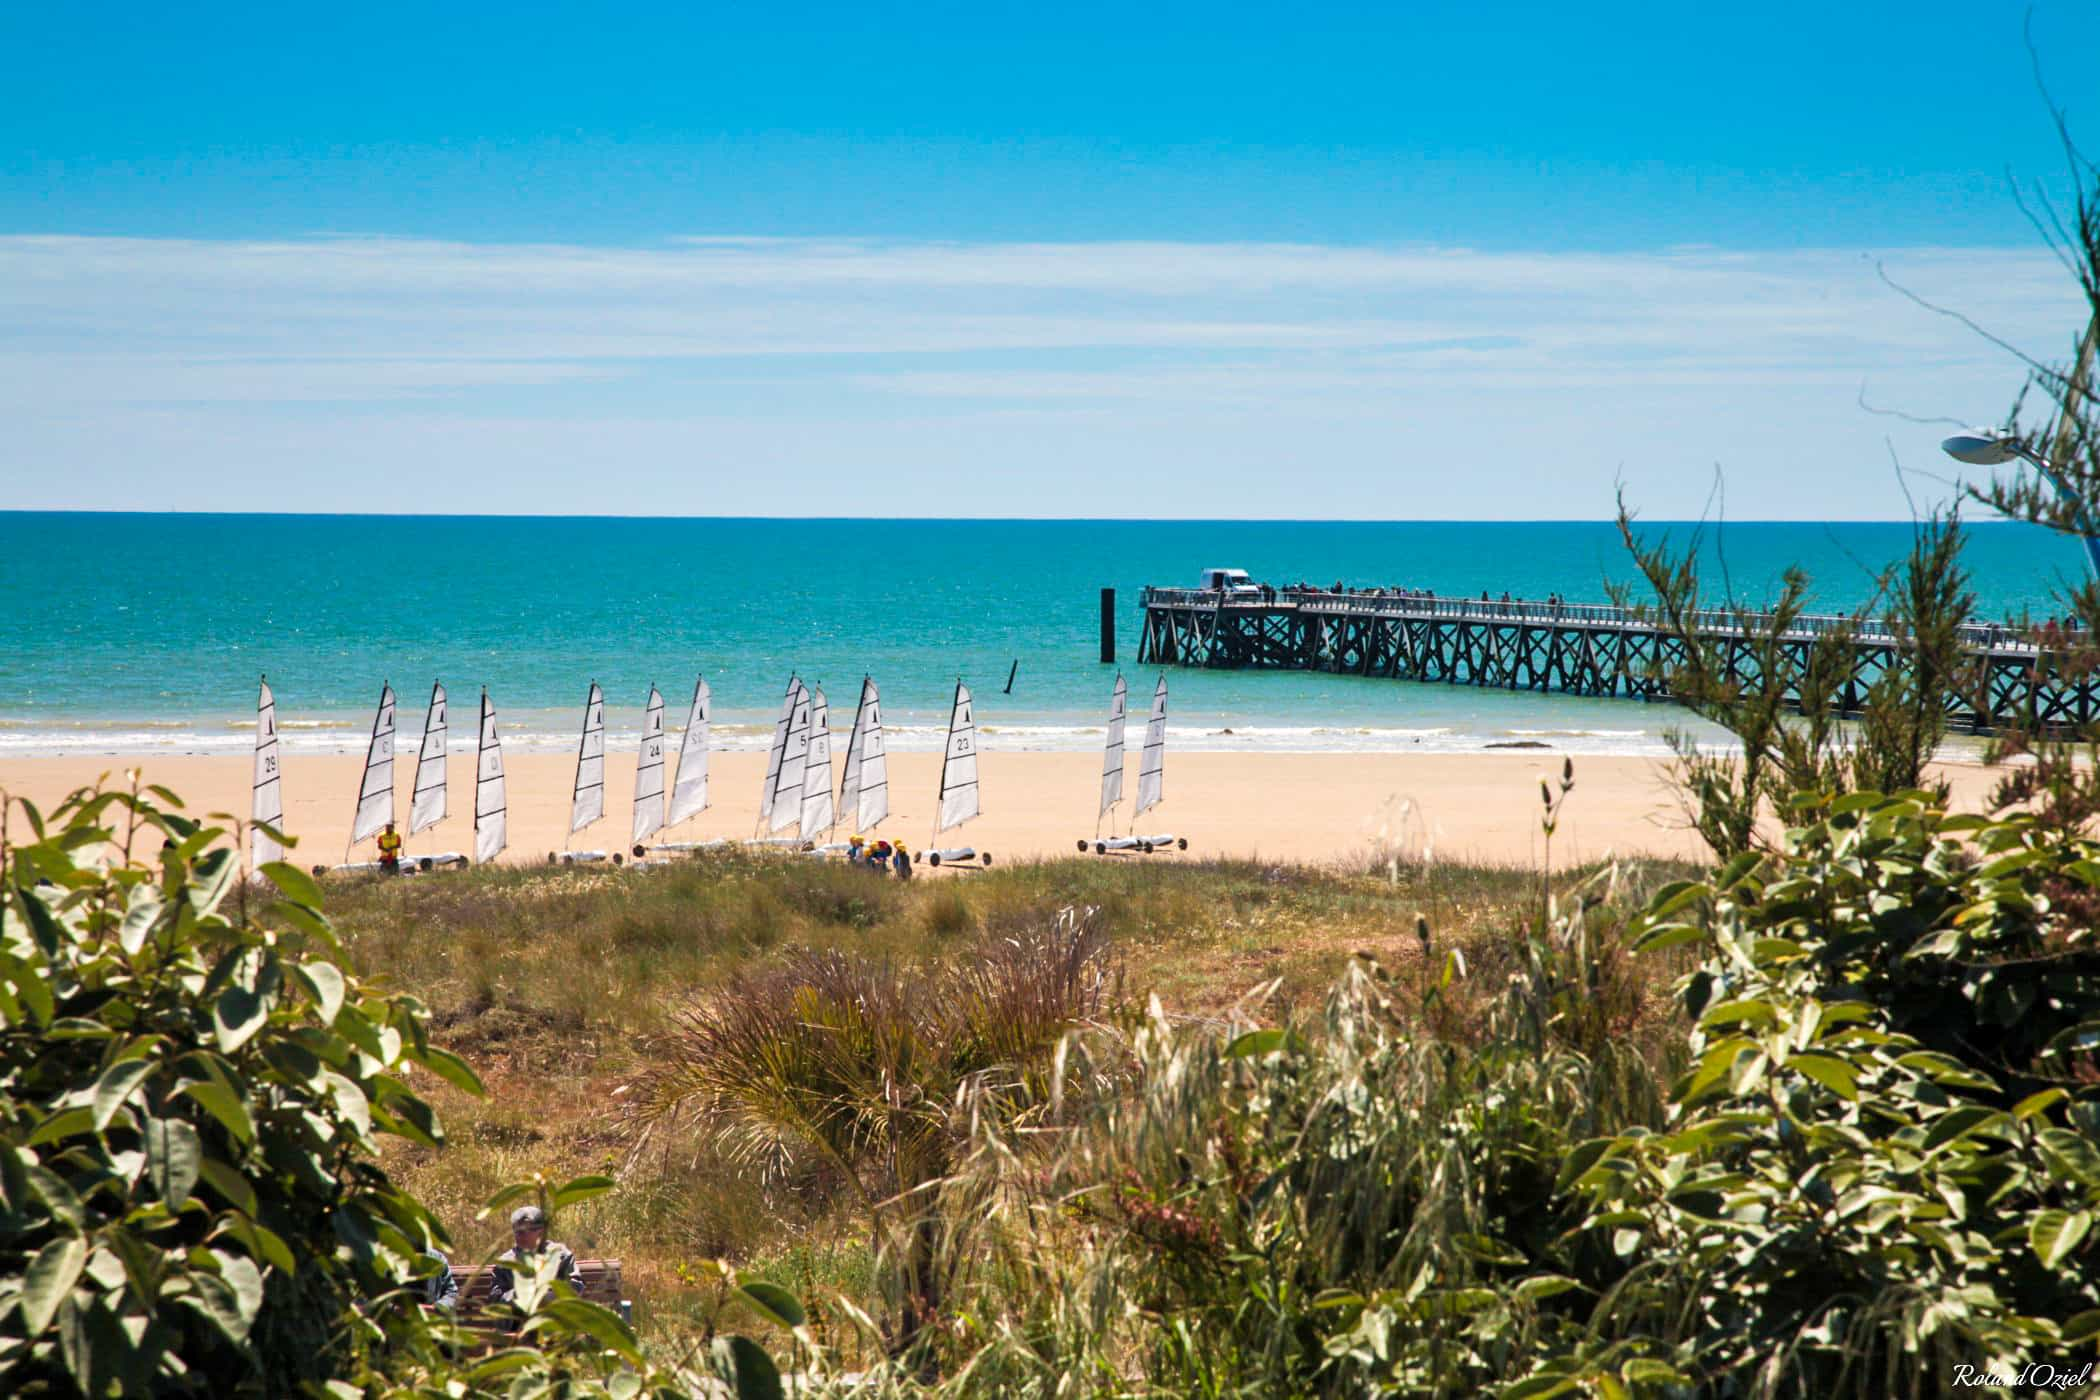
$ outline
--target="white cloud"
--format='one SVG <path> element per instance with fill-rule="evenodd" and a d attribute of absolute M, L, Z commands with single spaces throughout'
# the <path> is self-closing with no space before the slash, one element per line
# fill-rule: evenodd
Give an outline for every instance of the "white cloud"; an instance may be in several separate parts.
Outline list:
<path fill-rule="evenodd" d="M 961 244 L 695 237 L 646 248 L 497 245 L 363 237 L 266 242 L 0 237 L 0 405 L 14 429 L 0 444 L 1 505 L 85 505 L 151 496 L 163 464 L 204 468 L 234 505 L 268 481 L 297 508 L 359 508 L 348 483 L 378 462 L 438 477 L 422 508 L 559 510 L 559 462 L 621 451 L 660 511 L 792 513 L 779 492 L 740 473 L 789 470 L 842 486 L 875 464 L 923 496 L 886 495 L 890 513 L 953 513 L 960 500 L 936 484 L 972 472 L 983 513 L 1087 513 L 1063 487 L 1038 502 L 1035 471 L 1118 487 L 1119 513 L 1391 515 L 1374 486 L 1405 473 L 1412 513 L 1594 516 L 1608 507 L 1611 475 L 1650 476 L 1656 509 L 1696 509 L 1688 465 L 1726 459 L 1750 515 L 1893 514 L 1881 440 L 1893 425 L 1859 411 L 1858 390 L 1911 411 L 1990 419 L 2010 400 L 2018 368 L 1969 331 L 1897 295 L 1860 250 L 1744 252 L 1699 247 L 1614 255 L 1263 244 Z M 1897 281 L 2046 352 L 2082 317 L 2075 289 L 2042 250 L 1910 249 L 1887 259 Z M 1453 481 L 1409 446 L 1464 424 L 1467 477 Z M 1316 467 L 1353 496 L 1306 508 L 1303 471 Z M 1905 454 L 1931 453 L 1927 432 L 1903 429 Z"/>

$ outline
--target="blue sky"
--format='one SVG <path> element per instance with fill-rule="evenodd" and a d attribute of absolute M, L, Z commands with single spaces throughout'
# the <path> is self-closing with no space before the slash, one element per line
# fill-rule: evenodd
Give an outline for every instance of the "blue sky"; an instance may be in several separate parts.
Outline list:
<path fill-rule="evenodd" d="M 1993 420 L 2018 386 L 2010 362 L 1889 291 L 1876 266 L 2048 355 L 2076 331 L 2079 303 L 2006 195 L 2007 171 L 2060 184 L 2062 165 L 2021 37 L 2025 3 L 1960 4 L 701 7 L 6 7 L 0 19 L 0 445 L 0 506 L 773 514 L 1009 514 L 1584 517 L 1605 513 L 1619 477 L 1651 515 L 1695 512 L 1719 461 L 1738 516 L 1864 518 L 1902 513 L 1887 458 L 1938 472 L 1933 429 L 1865 414 L 1859 397 L 1923 415 Z M 2100 45 L 2100 5 L 2042 0 L 2032 21 L 2045 71 L 2094 145 L 2100 117 L 2080 83 Z"/>

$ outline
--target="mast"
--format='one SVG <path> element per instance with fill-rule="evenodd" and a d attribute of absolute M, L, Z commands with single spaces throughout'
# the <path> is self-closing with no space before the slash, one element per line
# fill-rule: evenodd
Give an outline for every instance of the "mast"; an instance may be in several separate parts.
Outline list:
<path fill-rule="evenodd" d="M 570 835 L 575 834 L 601 818 L 604 813 L 603 753 L 604 747 L 603 695 L 595 680 L 590 684 L 580 741 L 571 816 Z"/>
<path fill-rule="evenodd" d="M 413 835 L 445 819 L 448 813 L 447 766 L 447 698 L 442 684 L 434 682 L 419 750 L 412 795 L 409 834 Z"/>
<path fill-rule="evenodd" d="M 980 809 L 972 696 L 958 677 L 945 749 L 934 837 L 979 815 Z"/>
<path fill-rule="evenodd" d="M 665 825 L 664 742 L 664 702 L 656 687 L 652 685 L 645 710 L 644 729 L 637 767 L 631 844 L 638 844 Z"/>
<path fill-rule="evenodd" d="M 835 823 L 835 809 L 831 785 L 830 737 L 828 725 L 828 701 L 820 685 L 814 690 L 802 783 L 799 834 L 803 840 L 812 840 Z"/>
<path fill-rule="evenodd" d="M 811 696 L 797 679 L 793 693 L 789 725 L 782 749 L 767 822 L 768 832 L 777 833 L 800 824 L 804 771 L 810 738 Z"/>
<path fill-rule="evenodd" d="M 1163 673 L 1158 680 L 1146 728 L 1139 773 L 1136 804 L 1132 814 L 1132 820 L 1163 800 L 1163 764 L 1168 688 Z"/>
<path fill-rule="evenodd" d="M 1100 802 L 1097 818 L 1096 834 L 1098 839 L 1101 819 L 1108 816 L 1122 797 L 1125 765 L 1125 732 L 1127 713 L 1127 684 L 1119 672 L 1112 693 L 1103 766 Z"/>
<path fill-rule="evenodd" d="M 798 675 L 791 673 L 769 751 L 758 822 L 754 831 L 766 830 L 773 812 L 774 798 L 800 683 Z"/>
<path fill-rule="evenodd" d="M 695 816 L 708 806 L 709 712 L 711 708 L 711 693 L 705 678 L 696 679 L 689 715 L 679 748 L 669 809 L 666 824 L 674 825 Z"/>
<path fill-rule="evenodd" d="M 485 687 L 482 691 L 478 732 L 477 770 L 474 808 L 475 862 L 482 865 L 491 861 L 507 846 L 507 809 L 503 759 L 497 734 L 495 713 Z"/>
<path fill-rule="evenodd" d="M 280 832 L 284 829 L 278 731 L 273 694 L 265 676 L 260 680 L 253 771 L 251 814 L 251 850 L 253 867 L 283 859 L 283 845 L 261 829 L 266 825 Z"/>
<path fill-rule="evenodd" d="M 396 701 L 389 683 L 383 685 L 370 739 L 349 844 L 354 847 L 356 843 L 379 832 L 394 821 L 393 773 Z"/>

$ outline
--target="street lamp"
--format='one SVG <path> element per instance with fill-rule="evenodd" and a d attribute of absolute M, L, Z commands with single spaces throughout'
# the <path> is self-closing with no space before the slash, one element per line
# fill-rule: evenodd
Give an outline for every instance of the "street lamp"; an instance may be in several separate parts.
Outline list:
<path fill-rule="evenodd" d="M 1943 451 L 1958 461 L 1977 466 L 2001 466 L 2017 458 L 2034 467 L 2058 494 L 2074 507 L 2073 518 L 2080 531 L 2089 567 L 2096 580 L 2100 580 L 2100 533 L 2094 530 L 2084 501 L 2066 489 L 2055 467 L 2047 460 L 2014 437 L 1988 429 L 1948 437 L 1941 443 Z"/>

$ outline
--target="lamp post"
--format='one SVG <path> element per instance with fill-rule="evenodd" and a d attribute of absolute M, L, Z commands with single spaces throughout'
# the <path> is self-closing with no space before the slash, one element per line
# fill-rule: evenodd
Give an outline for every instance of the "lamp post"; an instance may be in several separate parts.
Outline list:
<path fill-rule="evenodd" d="M 2100 532 L 2095 531 L 2085 503 L 2066 489 L 2055 467 L 2046 459 L 2013 437 L 1988 429 L 1948 437 L 1941 444 L 1943 451 L 1958 461 L 1977 466 L 2001 466 L 2017 458 L 2033 466 L 2057 493 L 2074 507 L 2073 519 L 2085 549 L 2088 565 L 2095 579 L 2100 581 Z"/>

